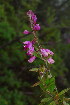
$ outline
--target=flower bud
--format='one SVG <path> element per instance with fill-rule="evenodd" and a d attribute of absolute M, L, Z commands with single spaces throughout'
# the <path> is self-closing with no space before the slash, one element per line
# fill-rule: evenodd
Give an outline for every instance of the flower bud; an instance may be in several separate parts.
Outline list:
<path fill-rule="evenodd" d="M 30 32 L 28 30 L 24 30 L 23 34 L 29 34 Z"/>

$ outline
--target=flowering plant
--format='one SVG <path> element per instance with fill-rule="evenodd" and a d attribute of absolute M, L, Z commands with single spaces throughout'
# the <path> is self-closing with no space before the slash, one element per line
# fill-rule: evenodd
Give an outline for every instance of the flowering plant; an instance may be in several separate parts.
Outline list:
<path fill-rule="evenodd" d="M 38 38 L 36 34 L 37 34 L 37 30 L 38 31 L 41 29 L 39 24 L 37 24 L 37 19 L 36 15 L 31 11 L 33 10 L 29 10 L 27 13 L 27 15 L 29 18 L 30 23 L 32 31 L 31 32 L 28 30 L 24 30 L 23 34 L 30 34 L 32 33 L 34 37 L 32 41 L 27 41 L 23 42 L 24 51 L 25 50 L 27 51 L 27 55 L 30 56 L 30 60 L 29 58 L 28 62 L 31 63 L 37 58 L 39 58 L 44 61 L 44 65 L 39 67 L 40 68 L 34 68 L 30 69 L 30 71 L 34 71 L 39 73 L 38 80 L 39 78 L 39 81 L 33 85 L 33 87 L 39 85 L 43 92 L 43 98 L 40 103 L 39 105 L 70 105 L 67 103 L 70 99 L 69 98 L 65 98 L 65 92 L 67 92 L 70 88 L 65 89 L 60 92 L 58 92 L 58 91 L 55 84 L 55 77 L 53 76 L 52 75 L 50 71 L 50 65 L 56 62 L 54 60 L 52 57 L 54 54 L 51 50 L 43 48 L 39 43 Z"/>

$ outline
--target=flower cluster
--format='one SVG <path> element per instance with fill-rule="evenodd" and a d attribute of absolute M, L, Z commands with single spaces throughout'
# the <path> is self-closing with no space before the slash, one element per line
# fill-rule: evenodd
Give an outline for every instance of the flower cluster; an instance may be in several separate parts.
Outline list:
<path fill-rule="evenodd" d="M 40 48 L 39 46 L 38 50 L 39 51 L 35 51 L 35 50 L 34 46 L 35 48 L 34 44 L 36 43 L 36 39 L 38 43 L 38 40 L 36 36 L 36 31 L 40 30 L 40 28 L 39 24 L 36 24 L 37 20 L 37 19 L 36 15 L 31 11 L 33 10 L 29 10 L 27 13 L 28 16 L 30 21 L 32 31 L 34 35 L 34 40 L 30 41 L 27 41 L 23 42 L 24 46 L 24 50 L 27 50 L 27 55 L 31 56 L 29 57 L 31 58 L 27 61 L 30 63 L 31 63 L 36 59 L 36 55 L 35 57 L 34 52 L 38 52 L 36 53 L 40 52 L 39 53 L 42 59 L 43 58 L 42 60 L 46 61 L 45 60 L 50 64 L 53 64 L 54 63 L 54 59 L 53 61 L 52 57 L 54 53 L 48 49 Z M 31 33 L 27 30 L 23 30 L 25 31 L 22 33 L 26 34 L 30 34 Z"/>
<path fill-rule="evenodd" d="M 36 15 L 31 11 L 33 10 L 29 10 L 27 13 L 28 16 L 30 20 L 32 30 L 36 31 L 40 30 L 40 25 L 35 22 L 37 22 L 37 18 Z M 29 34 L 30 32 L 28 30 L 24 30 L 23 34 L 24 33 L 25 34 Z"/>
<path fill-rule="evenodd" d="M 34 49 L 33 44 L 33 42 L 31 41 L 26 41 L 22 43 L 25 45 L 24 46 L 24 50 L 27 50 L 27 55 L 31 56 L 31 58 L 27 61 L 30 63 L 32 63 L 35 59 L 37 57 L 33 56 Z"/>
<path fill-rule="evenodd" d="M 40 49 L 40 53 L 41 53 L 43 57 L 47 58 L 47 62 L 50 64 L 53 64 L 55 62 L 52 58 L 52 57 L 54 53 L 48 49 Z"/>
<path fill-rule="evenodd" d="M 33 24 L 36 24 L 37 19 L 36 15 L 31 11 L 33 10 L 29 10 L 27 13 L 28 17 L 33 21 Z"/>

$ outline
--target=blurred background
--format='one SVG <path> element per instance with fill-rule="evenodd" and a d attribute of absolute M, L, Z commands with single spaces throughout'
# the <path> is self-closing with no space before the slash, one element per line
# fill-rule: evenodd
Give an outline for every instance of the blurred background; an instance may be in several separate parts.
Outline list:
<path fill-rule="evenodd" d="M 37 16 L 38 18 L 37 23 L 39 23 L 41 27 L 41 29 L 37 34 L 40 40 L 39 40 L 41 45 L 45 48 L 48 48 L 54 52 L 54 58 L 55 62 L 52 66 L 51 69 L 52 75 L 55 75 L 56 79 L 56 84 L 59 91 L 68 87 L 70 87 L 70 0 L 0 0 L 0 105 L 38 105 L 41 99 L 41 91 L 39 87 L 31 87 L 34 83 L 38 81 L 38 77 L 37 79 L 38 74 L 33 72 L 29 72 L 29 68 L 30 69 L 34 67 L 38 67 L 40 65 L 45 64 L 39 59 L 37 59 L 31 64 L 26 61 L 29 59 L 26 53 L 23 49 L 23 47 L 22 42 L 28 40 L 32 40 L 33 36 L 31 35 L 25 35 L 21 33 L 26 29 L 31 31 L 30 26 L 26 13 L 28 10 L 32 10 Z M 69 92 L 65 95 L 68 97 L 70 96 L 70 92 Z"/>

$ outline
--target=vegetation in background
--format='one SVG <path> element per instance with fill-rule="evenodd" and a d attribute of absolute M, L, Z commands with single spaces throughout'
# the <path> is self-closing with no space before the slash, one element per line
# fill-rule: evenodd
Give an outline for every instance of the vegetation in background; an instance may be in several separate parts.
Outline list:
<path fill-rule="evenodd" d="M 10 0 L 0 0 L 0 104 L 3 105 L 27 105 L 36 105 L 39 103 L 40 99 L 38 98 L 40 94 L 40 89 L 38 88 L 31 88 L 31 85 L 38 80 L 36 74 L 32 73 L 31 74 L 28 70 L 32 68 L 37 66 L 43 64 L 43 62 L 39 60 L 37 60 L 32 64 L 26 63 L 28 59 L 28 58 L 23 50 L 22 43 L 22 41 L 25 41 L 26 39 L 30 40 L 32 39 L 31 35 L 27 36 L 23 36 L 22 32 L 23 32 L 24 29 L 30 29 L 28 25 L 28 21 L 26 16 L 26 12 L 31 9 L 32 10 L 37 14 L 39 23 L 42 27 L 40 32 L 38 32 L 39 34 L 40 42 L 44 48 L 45 47 L 50 48 L 55 54 L 54 58 L 55 62 L 55 65 L 53 65 L 52 70 L 52 75 L 53 73 L 56 77 L 57 84 L 59 91 L 67 87 L 70 87 L 70 70 L 69 72 L 70 66 L 70 62 L 69 64 L 70 56 L 69 58 L 70 50 L 70 41 L 69 43 L 70 37 L 70 26 L 69 13 L 70 5 L 69 7 L 70 2 L 69 0 L 63 1 L 61 2 L 63 3 L 56 2 L 56 0 L 51 1 L 53 0 L 48 1 L 44 0 L 14 0 L 16 1 Z M 66 95 L 69 96 L 69 94 Z"/>

